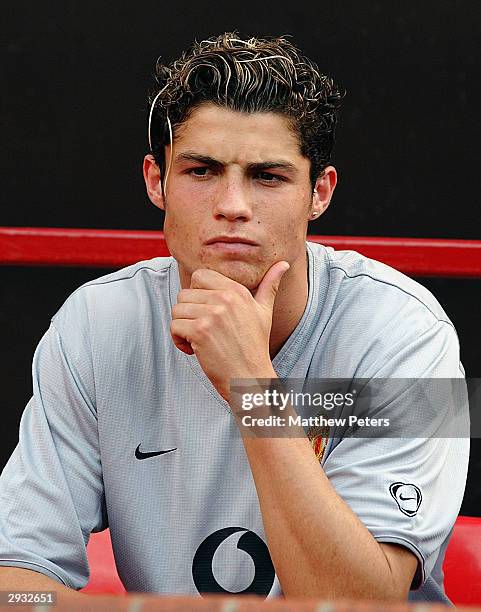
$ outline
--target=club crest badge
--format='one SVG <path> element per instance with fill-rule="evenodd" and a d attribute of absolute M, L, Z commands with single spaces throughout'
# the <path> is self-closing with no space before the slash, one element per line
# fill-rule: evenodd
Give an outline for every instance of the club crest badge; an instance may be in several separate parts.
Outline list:
<path fill-rule="evenodd" d="M 329 427 L 325 426 L 315 426 L 308 429 L 307 435 L 310 441 L 314 451 L 315 455 L 319 462 L 321 462 L 329 439 Z"/>

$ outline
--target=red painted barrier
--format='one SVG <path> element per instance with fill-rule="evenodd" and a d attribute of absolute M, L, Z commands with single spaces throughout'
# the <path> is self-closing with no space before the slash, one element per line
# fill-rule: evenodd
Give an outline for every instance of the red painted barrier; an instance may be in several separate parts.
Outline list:
<path fill-rule="evenodd" d="M 162 231 L 147 231 L 6 227 L 0 227 L 0 265 L 34 265 L 100 267 L 113 268 L 122 267 L 141 260 L 169 254 Z M 342 250 L 356 250 L 367 256 L 385 263 L 409 275 L 417 276 L 464 277 L 481 277 L 481 241 L 404 238 L 331 236 L 310 236 L 309 240 Z"/>

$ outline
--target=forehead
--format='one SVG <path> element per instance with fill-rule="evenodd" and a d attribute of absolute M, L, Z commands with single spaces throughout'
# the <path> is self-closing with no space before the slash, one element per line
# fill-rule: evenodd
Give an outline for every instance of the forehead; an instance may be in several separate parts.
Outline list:
<path fill-rule="evenodd" d="M 290 126 L 288 118 L 280 114 L 271 112 L 260 112 L 248 113 L 235 111 L 209 103 L 194 109 L 189 117 L 176 131 L 174 146 L 177 153 L 187 150 L 201 150 L 202 154 L 233 161 L 236 160 L 254 163 L 273 158 L 282 158 L 300 164 L 304 158 L 301 153 L 299 139 Z"/>

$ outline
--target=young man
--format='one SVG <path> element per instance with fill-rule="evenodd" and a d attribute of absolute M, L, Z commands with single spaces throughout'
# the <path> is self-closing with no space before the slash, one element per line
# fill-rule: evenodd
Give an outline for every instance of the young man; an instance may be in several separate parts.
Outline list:
<path fill-rule="evenodd" d="M 446 314 L 428 291 L 396 271 L 353 252 L 339 252 L 306 242 L 308 222 L 325 212 L 337 183 L 336 171 L 330 163 L 340 93 L 331 80 L 283 38 L 241 40 L 235 33 L 197 43 L 170 67 L 158 66 L 158 88 L 152 97 L 148 131 L 152 152 L 144 159 L 144 176 L 150 200 L 165 212 L 165 235 L 172 257 L 144 261 L 84 285 L 65 302 L 39 346 L 34 359 L 34 396 L 22 416 L 19 444 L 1 476 L 0 566 L 0 584 L 38 588 L 60 583 L 77 590 L 89 580 L 85 548 L 90 533 L 110 527 L 117 567 L 127 590 L 178 593 L 236 592 L 307 597 L 445 601 L 441 568 L 448 539 L 461 503 L 467 470 L 468 444 L 466 439 L 350 437 L 309 440 L 308 436 L 258 438 L 241 435 L 230 384 L 231 379 L 461 378 L 458 338 Z M 428 414 L 428 403 L 401 394 L 375 406 L 376 416 Z"/>

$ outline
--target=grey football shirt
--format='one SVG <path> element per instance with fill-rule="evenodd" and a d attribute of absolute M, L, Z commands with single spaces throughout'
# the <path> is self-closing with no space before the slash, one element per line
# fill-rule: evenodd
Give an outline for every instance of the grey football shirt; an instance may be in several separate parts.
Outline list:
<path fill-rule="evenodd" d="M 175 349 L 169 331 L 172 307 L 180 290 L 177 263 L 172 257 L 146 260 L 83 285 L 67 299 L 39 344 L 33 360 L 33 395 L 22 416 L 18 444 L 0 477 L 0 565 L 30 568 L 78 590 L 87 584 L 89 573 L 86 548 L 90 533 L 109 527 L 118 571 L 127 590 L 164 593 L 249 592 L 271 597 L 282 594 L 268 551 L 258 499 L 240 434 L 228 404 L 219 396 L 194 357 Z M 440 305 L 425 288 L 395 270 L 352 251 L 337 251 L 308 242 L 309 296 L 303 317 L 273 361 L 280 378 L 463 377 L 456 332 Z M 330 440 L 321 462 L 331 483 L 378 541 L 402 544 L 414 553 L 419 562 L 410 600 L 445 601 L 442 566 L 445 549 L 463 497 L 470 440 L 459 438 L 355 439 Z M 401 397 L 393 410 L 404 410 Z"/>

